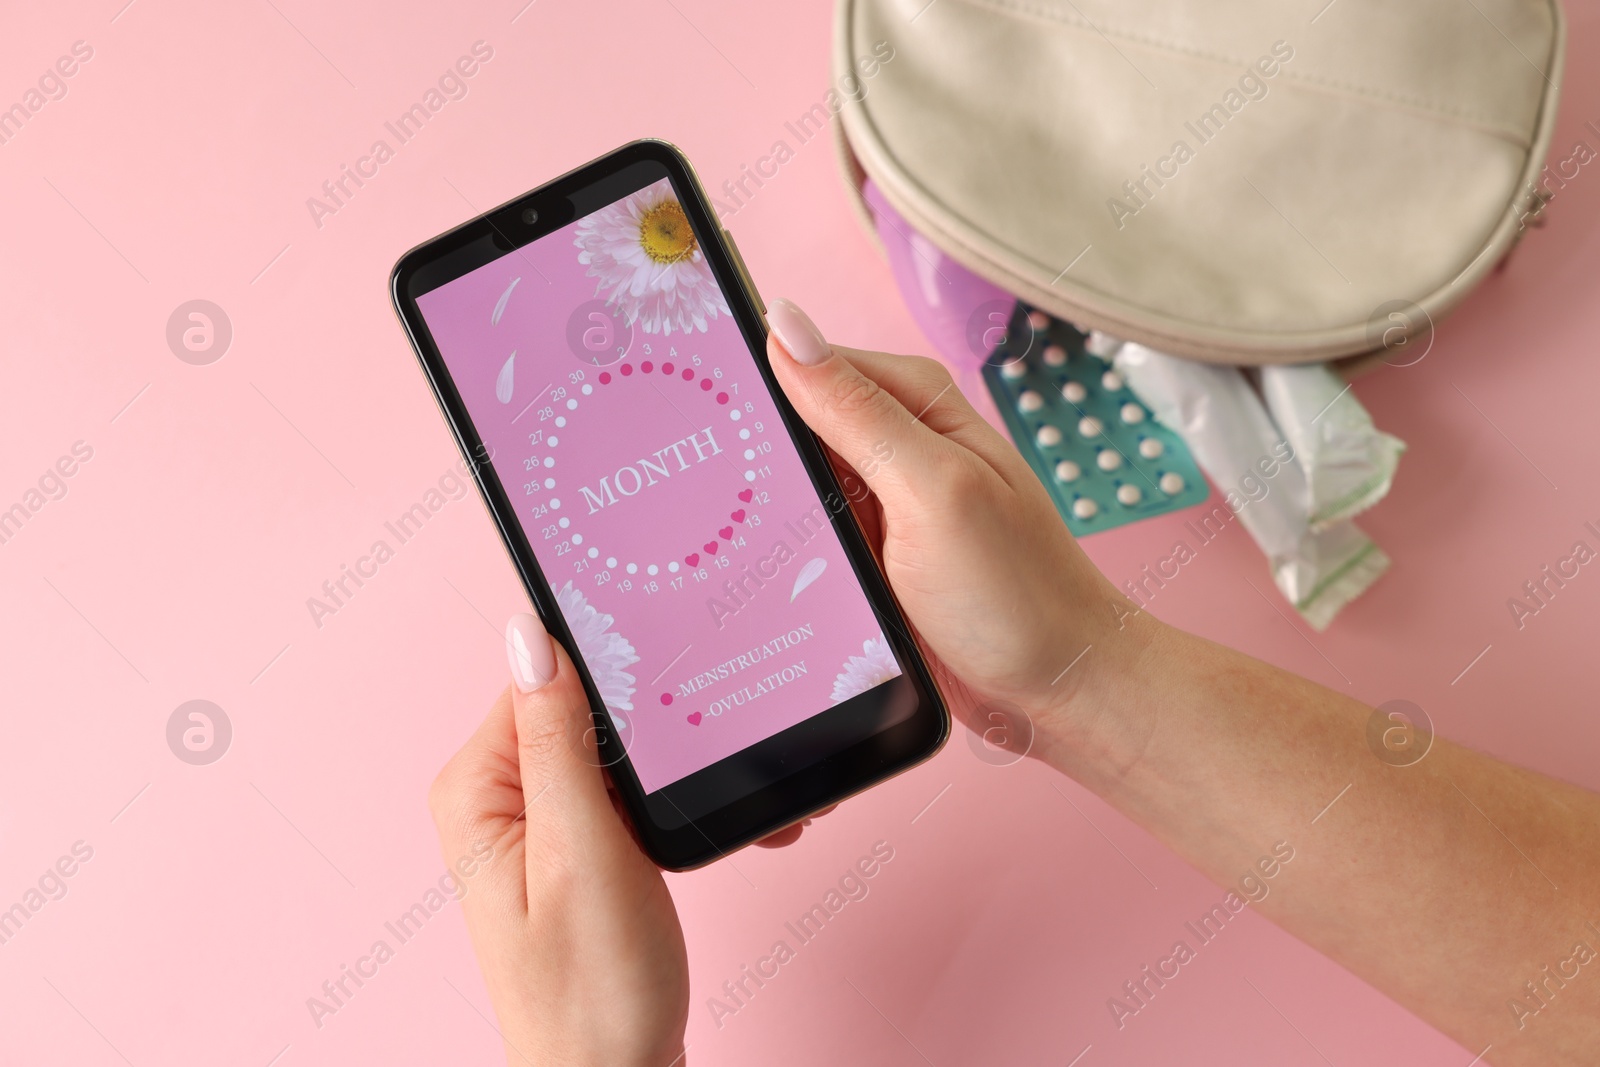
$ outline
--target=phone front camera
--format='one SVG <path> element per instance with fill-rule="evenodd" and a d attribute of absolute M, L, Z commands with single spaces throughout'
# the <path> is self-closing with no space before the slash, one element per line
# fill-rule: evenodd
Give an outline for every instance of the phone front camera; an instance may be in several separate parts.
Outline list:
<path fill-rule="evenodd" d="M 530 207 L 523 210 L 521 214 L 521 218 L 524 224 L 531 225 L 537 222 L 539 214 L 536 210 Z"/>

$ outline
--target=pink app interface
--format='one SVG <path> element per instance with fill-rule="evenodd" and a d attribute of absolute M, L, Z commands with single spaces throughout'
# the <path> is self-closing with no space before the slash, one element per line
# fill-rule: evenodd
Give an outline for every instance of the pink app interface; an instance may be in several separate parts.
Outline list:
<path fill-rule="evenodd" d="M 664 179 L 422 296 L 418 303 L 646 791 L 655 791 L 901 673 L 668 179 Z"/>

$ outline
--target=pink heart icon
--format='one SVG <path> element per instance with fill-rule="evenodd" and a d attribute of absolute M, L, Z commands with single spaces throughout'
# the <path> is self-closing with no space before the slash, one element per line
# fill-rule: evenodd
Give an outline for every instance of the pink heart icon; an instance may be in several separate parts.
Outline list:
<path fill-rule="evenodd" d="M 731 541 L 732 534 L 733 530 L 732 526 L 726 526 L 718 530 L 719 536 L 726 541 Z"/>
<path fill-rule="evenodd" d="M 739 509 L 734 511 L 730 514 L 730 518 L 736 523 L 740 523 L 744 522 L 746 515 L 745 509 Z"/>
<path fill-rule="evenodd" d="M 704 551 L 713 556 L 717 554 L 718 548 L 718 544 L 715 540 L 707 543 L 703 547 Z"/>
<path fill-rule="evenodd" d="M 702 720 L 702 714 L 699 712 L 694 712 L 686 716 L 687 720 L 691 725 L 698 726 Z"/>
<path fill-rule="evenodd" d="M 685 557 L 685 562 L 691 567 L 696 567 L 699 560 L 699 554 L 692 553 Z"/>
<path fill-rule="evenodd" d="M 749 489 L 746 489 L 739 492 L 738 496 L 742 501 L 747 503 L 751 501 L 753 497 L 753 490 Z"/>

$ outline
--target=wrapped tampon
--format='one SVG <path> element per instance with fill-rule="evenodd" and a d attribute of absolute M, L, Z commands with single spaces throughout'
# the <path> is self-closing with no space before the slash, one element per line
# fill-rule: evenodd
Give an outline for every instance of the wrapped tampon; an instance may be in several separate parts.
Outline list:
<path fill-rule="evenodd" d="M 1117 350 L 1113 362 L 1130 387 L 1160 420 L 1183 437 L 1197 461 L 1223 493 L 1227 511 L 1241 522 L 1265 553 L 1277 588 L 1315 630 L 1324 630 L 1341 608 L 1365 590 L 1388 567 L 1388 557 L 1351 522 L 1341 522 L 1313 531 L 1309 521 L 1311 495 L 1305 472 L 1291 443 L 1273 423 L 1262 402 L 1240 370 L 1174 358 L 1129 341 Z"/>
<path fill-rule="evenodd" d="M 1260 371 L 1261 392 L 1274 421 L 1294 450 L 1307 478 L 1309 493 L 1309 519 L 1312 529 L 1321 529 L 1357 515 L 1387 495 L 1405 443 L 1377 429 L 1350 387 L 1324 364 L 1291 366 L 1265 366 Z"/>
<path fill-rule="evenodd" d="M 1085 341 L 1085 350 L 1090 354 L 1108 361 L 1112 360 L 1124 342 L 1117 338 L 1098 330 L 1090 330 Z"/>

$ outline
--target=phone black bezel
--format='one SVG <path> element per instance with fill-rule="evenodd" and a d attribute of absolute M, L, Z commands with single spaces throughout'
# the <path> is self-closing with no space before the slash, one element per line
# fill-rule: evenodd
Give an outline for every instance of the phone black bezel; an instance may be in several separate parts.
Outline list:
<path fill-rule="evenodd" d="M 599 763 L 607 768 L 644 850 L 660 867 L 680 871 L 698 867 L 932 757 L 949 735 L 950 717 L 820 443 L 789 404 L 772 373 L 766 354 L 764 312 L 689 163 L 673 145 L 655 139 L 634 141 L 411 249 L 396 263 L 389 280 L 392 300 L 437 402 L 539 616 L 578 667 L 593 713 Z M 616 198 L 615 189 L 641 165 L 670 179 L 788 432 L 816 488 L 870 604 L 905 672 L 899 679 L 833 707 L 652 794 L 645 793 L 622 747 L 545 576 L 416 302 L 421 295 L 544 236 Z M 674 796 L 687 803 L 759 765 L 771 780 L 758 789 L 692 817 L 684 814 Z M 796 752 L 829 748 L 829 735 L 858 734 L 865 715 L 900 717 L 860 740 L 789 772 L 785 765 Z M 665 803 L 676 810 L 676 827 L 656 820 Z M 534 223 L 522 221 L 528 207 L 539 213 Z"/>

